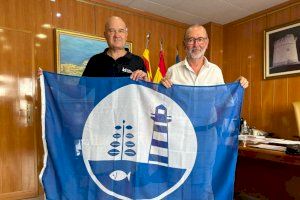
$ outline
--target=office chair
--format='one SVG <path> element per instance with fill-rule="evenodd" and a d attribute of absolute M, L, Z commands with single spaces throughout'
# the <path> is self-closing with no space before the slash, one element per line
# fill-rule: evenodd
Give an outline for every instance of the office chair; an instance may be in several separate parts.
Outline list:
<path fill-rule="evenodd" d="M 293 105 L 295 113 L 296 122 L 298 129 L 298 137 L 300 137 L 300 101 L 295 101 L 297 102 L 293 102 Z"/>

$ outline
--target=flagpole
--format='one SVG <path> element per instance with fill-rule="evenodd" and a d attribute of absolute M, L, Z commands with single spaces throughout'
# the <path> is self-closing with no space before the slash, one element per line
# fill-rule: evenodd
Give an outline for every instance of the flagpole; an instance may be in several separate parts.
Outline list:
<path fill-rule="evenodd" d="M 151 34 L 152 33 L 148 32 L 146 34 L 146 49 L 148 49 L 148 45 L 150 40 L 150 36 Z"/>
<path fill-rule="evenodd" d="M 160 51 L 163 51 L 163 39 L 161 37 L 160 44 Z"/>
<path fill-rule="evenodd" d="M 166 69 L 164 61 L 163 48 L 163 40 L 161 37 L 160 42 L 160 46 L 159 59 L 159 63 L 157 67 L 157 68 L 153 81 L 155 83 L 160 83 L 161 79 L 165 76 L 166 72 Z"/>
<path fill-rule="evenodd" d="M 147 74 L 149 80 L 152 81 L 152 72 L 151 70 L 150 59 L 148 45 L 149 45 L 150 37 L 151 33 L 149 32 L 147 32 L 146 35 L 146 47 L 143 53 L 143 58 L 144 64 L 146 68 Z"/>
<path fill-rule="evenodd" d="M 176 50 L 175 63 L 179 63 L 180 61 L 179 53 L 178 46 L 177 44 L 176 46 Z"/>

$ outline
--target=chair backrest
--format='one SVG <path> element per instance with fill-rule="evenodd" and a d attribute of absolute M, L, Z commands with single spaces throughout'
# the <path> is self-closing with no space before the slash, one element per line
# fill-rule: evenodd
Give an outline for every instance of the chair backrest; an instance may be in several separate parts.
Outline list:
<path fill-rule="evenodd" d="M 296 101 L 298 102 L 293 102 L 293 105 L 295 113 L 296 121 L 298 129 L 298 135 L 300 138 L 300 101 Z"/>

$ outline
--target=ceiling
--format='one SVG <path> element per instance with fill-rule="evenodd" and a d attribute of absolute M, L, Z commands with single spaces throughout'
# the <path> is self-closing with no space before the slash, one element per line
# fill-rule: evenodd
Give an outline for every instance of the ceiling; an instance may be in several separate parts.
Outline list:
<path fill-rule="evenodd" d="M 271 7 L 287 1 L 288 0 L 107 0 L 107 1 L 142 11 L 144 11 L 178 21 L 183 23 L 190 24 L 196 24 L 194 23 L 204 24 L 209 22 L 213 22 L 221 24 L 225 24 L 247 16 L 254 13 L 264 10 Z"/>

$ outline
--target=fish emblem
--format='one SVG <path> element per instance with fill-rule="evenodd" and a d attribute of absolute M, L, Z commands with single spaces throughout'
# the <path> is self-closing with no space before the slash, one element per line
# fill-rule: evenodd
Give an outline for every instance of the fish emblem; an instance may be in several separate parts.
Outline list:
<path fill-rule="evenodd" d="M 118 181 L 124 180 L 125 178 L 129 179 L 127 180 L 130 181 L 130 177 L 131 173 L 130 171 L 127 175 L 124 171 L 119 170 L 115 170 L 117 171 L 112 171 L 114 172 L 110 173 L 109 177 L 113 180 Z"/>

